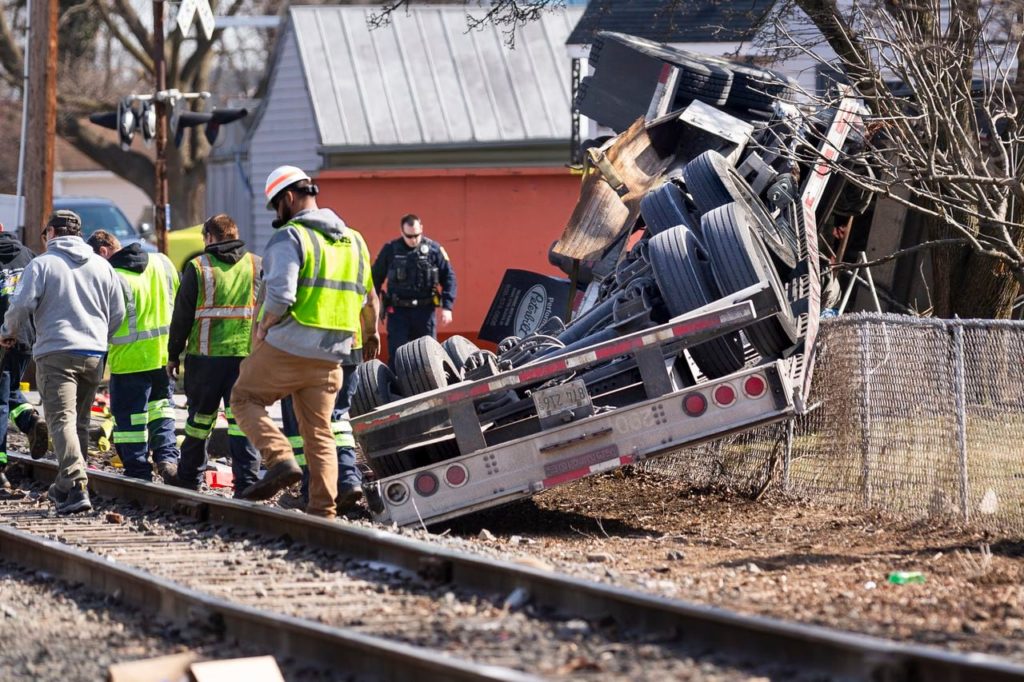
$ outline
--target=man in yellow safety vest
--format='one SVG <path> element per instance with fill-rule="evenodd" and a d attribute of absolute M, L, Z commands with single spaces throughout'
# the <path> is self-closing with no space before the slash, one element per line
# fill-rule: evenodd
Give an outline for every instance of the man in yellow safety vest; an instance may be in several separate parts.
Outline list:
<path fill-rule="evenodd" d="M 293 454 L 290 442 L 267 414 L 267 406 L 291 394 L 310 474 L 308 513 L 328 518 L 336 517 L 338 464 L 331 424 L 332 410 L 343 380 L 342 363 L 350 363 L 362 337 L 362 354 L 369 359 L 378 356 L 380 343 L 377 327 L 379 304 L 372 282 L 368 249 L 361 235 L 347 226 L 334 212 L 317 206 L 318 189 L 306 173 L 294 166 L 280 166 L 269 175 L 264 189 L 268 208 L 276 212 L 275 231 L 264 251 L 264 298 L 251 355 L 243 361 L 231 400 L 237 422 L 261 453 L 267 470 L 264 478 L 240 493 L 243 499 L 267 499 L 301 479 L 302 472 Z"/>
<path fill-rule="evenodd" d="M 252 324 L 255 314 L 256 290 L 262 259 L 246 251 L 234 220 L 226 214 L 217 214 L 204 222 L 202 232 L 205 245 L 204 253 L 186 263 L 175 302 L 169 337 L 167 372 L 173 378 L 177 377 L 181 356 L 184 351 L 184 388 L 188 403 L 188 413 L 176 485 L 195 490 L 199 489 L 207 462 L 206 443 L 215 425 L 222 400 L 228 425 L 228 448 L 232 463 L 235 494 L 256 482 L 260 464 L 259 454 L 242 432 L 235 421 L 230 402 L 231 391 L 237 379 L 241 362 L 251 349 Z"/>
<path fill-rule="evenodd" d="M 117 453 L 128 476 L 151 481 L 153 472 L 149 459 L 150 450 L 159 475 L 167 483 L 176 480 L 179 452 L 176 444 L 172 384 L 166 372 L 168 336 L 174 298 L 179 284 L 178 273 L 168 258 L 161 253 L 146 253 L 138 242 L 122 247 L 116 236 L 99 229 L 87 241 L 94 251 L 108 261 L 120 278 L 125 300 L 126 315 L 110 341 L 109 362 L 111 411 L 115 420 L 114 440 Z"/>

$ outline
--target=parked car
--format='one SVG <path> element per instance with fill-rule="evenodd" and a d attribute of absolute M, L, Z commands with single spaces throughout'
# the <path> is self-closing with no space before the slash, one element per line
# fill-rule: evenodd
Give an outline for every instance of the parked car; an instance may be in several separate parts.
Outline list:
<path fill-rule="evenodd" d="M 155 239 L 152 228 L 144 223 L 139 230 L 133 226 L 117 205 L 105 198 L 91 197 L 56 197 L 53 202 L 54 209 L 73 209 L 82 219 L 83 235 L 86 239 L 99 229 L 104 229 L 116 236 L 123 245 L 140 242 L 146 252 L 156 252 Z M 202 253 L 204 248 L 200 225 L 195 225 L 190 227 L 169 232 L 167 238 L 168 257 L 180 272 L 189 260 Z"/>
<path fill-rule="evenodd" d="M 73 210 L 82 218 L 82 237 L 87 239 L 96 231 L 102 229 L 114 235 L 124 245 L 141 242 L 147 252 L 157 252 L 156 247 L 149 243 L 141 232 L 133 226 L 118 206 L 108 199 L 95 197 L 71 197 L 66 196 L 53 198 L 53 210 L 63 209 Z"/>

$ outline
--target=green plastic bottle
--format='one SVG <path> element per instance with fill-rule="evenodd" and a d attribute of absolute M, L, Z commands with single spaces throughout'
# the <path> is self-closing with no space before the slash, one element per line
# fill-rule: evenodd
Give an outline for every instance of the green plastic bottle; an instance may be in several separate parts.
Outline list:
<path fill-rule="evenodd" d="M 905 584 L 923 584 L 927 581 L 923 573 L 915 571 L 895 571 L 889 573 L 887 579 L 889 583 L 902 585 Z"/>

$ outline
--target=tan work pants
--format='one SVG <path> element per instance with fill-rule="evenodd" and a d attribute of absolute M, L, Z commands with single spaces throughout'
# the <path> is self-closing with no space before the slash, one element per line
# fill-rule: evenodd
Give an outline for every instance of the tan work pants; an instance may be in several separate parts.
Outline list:
<path fill-rule="evenodd" d="M 265 342 L 256 342 L 250 355 L 241 362 L 239 377 L 231 393 L 231 405 L 237 424 L 261 454 L 264 465 L 269 468 L 294 456 L 290 442 L 269 416 L 266 408 L 281 398 L 291 394 L 310 474 L 308 513 L 327 518 L 336 517 L 337 479 L 338 475 L 336 449 L 331 423 L 332 410 L 342 381 L 342 369 L 337 363 L 300 357 L 278 349 Z"/>

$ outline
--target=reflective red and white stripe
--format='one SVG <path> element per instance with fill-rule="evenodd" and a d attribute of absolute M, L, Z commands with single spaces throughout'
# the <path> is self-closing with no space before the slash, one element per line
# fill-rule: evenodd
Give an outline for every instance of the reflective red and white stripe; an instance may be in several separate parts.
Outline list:
<path fill-rule="evenodd" d="M 543 480 L 544 487 L 548 488 L 585 477 L 589 475 L 605 472 L 633 463 L 634 457 L 630 455 L 624 455 L 588 466 L 555 475 L 547 478 Z"/>

